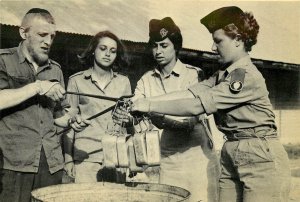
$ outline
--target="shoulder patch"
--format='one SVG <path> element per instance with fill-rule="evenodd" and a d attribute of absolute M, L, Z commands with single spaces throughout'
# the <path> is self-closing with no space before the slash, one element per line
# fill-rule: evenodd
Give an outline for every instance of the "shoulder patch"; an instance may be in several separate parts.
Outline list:
<path fill-rule="evenodd" d="M 246 70 L 241 68 L 237 68 L 239 69 L 235 69 L 232 73 L 231 71 L 231 79 L 229 87 L 231 91 L 231 92 L 236 93 L 238 93 L 243 89 L 244 83 L 245 74 Z"/>
<path fill-rule="evenodd" d="M 59 67 L 60 68 L 61 68 L 60 64 L 55 61 L 51 59 L 50 60 L 51 64 L 53 64 Z"/>
<path fill-rule="evenodd" d="M 79 71 L 81 72 L 78 72 L 68 77 L 70 78 L 80 75 L 81 75 L 85 72 L 83 71 Z"/>

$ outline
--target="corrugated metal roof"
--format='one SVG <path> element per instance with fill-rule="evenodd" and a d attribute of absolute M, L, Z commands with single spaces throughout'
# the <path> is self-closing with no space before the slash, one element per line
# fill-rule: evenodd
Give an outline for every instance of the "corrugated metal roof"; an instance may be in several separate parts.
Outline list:
<path fill-rule="evenodd" d="M 98 31 L 105 30 L 109 30 L 113 32 L 122 39 L 135 42 L 137 41 L 144 42 L 148 42 L 148 23 L 151 18 L 160 18 L 167 15 L 171 16 L 181 29 L 184 37 L 183 45 L 193 50 L 198 51 L 198 47 L 205 50 L 204 52 L 210 53 L 210 49 L 203 45 L 209 41 L 210 47 L 212 42 L 208 38 L 207 32 L 205 29 L 205 35 L 199 33 L 200 28 L 204 29 L 204 27 L 200 26 L 199 19 L 202 14 L 196 13 L 188 13 L 187 11 L 197 8 L 201 12 L 206 13 L 212 9 L 208 6 L 205 7 L 203 2 L 196 0 L 187 0 L 185 4 L 178 0 L 166 0 L 162 2 L 158 0 L 59 0 L 28 0 L 24 1 L 6 0 L 0 0 L 0 23 L 8 25 L 19 26 L 21 20 L 24 15 L 30 8 L 37 7 L 44 8 L 50 11 L 56 20 L 57 30 L 61 32 L 84 35 L 95 35 Z M 278 37 L 272 42 L 262 44 L 267 39 L 259 40 L 259 44 L 255 46 L 254 51 L 250 54 L 254 57 L 271 60 L 290 62 L 296 62 L 300 60 L 298 59 L 291 56 L 298 51 L 292 47 L 291 44 L 297 44 L 298 40 L 291 43 L 289 39 L 296 36 L 294 32 L 288 38 L 284 37 L 291 32 L 286 33 L 285 31 L 283 37 Z M 286 51 L 282 53 L 284 50 L 280 44 L 274 51 L 266 51 L 277 41 L 285 41 L 288 46 L 289 50 L 295 50 L 290 54 Z M 175 6 L 171 9 L 167 9 L 172 1 Z M 265 17 L 258 20 L 262 21 L 271 20 Z M 268 22 L 263 25 L 270 27 L 272 23 Z M 281 27 L 276 30 L 285 30 L 285 28 Z M 199 25 L 199 29 L 195 26 L 195 24 Z M 205 5 L 210 5 L 207 1 Z"/>
<path fill-rule="evenodd" d="M 133 23 L 127 23 L 129 21 L 139 18 L 143 21 L 143 17 L 146 25 L 148 23 L 148 19 L 142 15 L 144 11 L 142 10 L 136 10 L 132 7 L 128 6 L 128 2 L 116 0 L 111 0 L 106 3 L 103 1 L 100 3 L 96 1 L 78 1 L 74 0 L 64 1 L 51 1 L 0 1 L 0 23 L 3 24 L 19 26 L 23 17 L 28 10 L 35 7 L 43 8 L 49 10 L 56 20 L 57 30 L 68 33 L 73 33 L 85 35 L 94 35 L 101 30 L 109 30 L 117 34 L 121 38 L 125 38 L 129 40 L 144 39 L 146 41 L 148 36 L 147 29 L 142 29 L 138 28 L 139 24 Z M 128 29 L 124 29 L 125 22 Z"/>

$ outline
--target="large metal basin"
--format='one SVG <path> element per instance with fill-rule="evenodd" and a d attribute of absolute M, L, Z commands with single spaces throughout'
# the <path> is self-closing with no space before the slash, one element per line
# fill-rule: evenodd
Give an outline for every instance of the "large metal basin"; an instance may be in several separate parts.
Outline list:
<path fill-rule="evenodd" d="M 65 184 L 46 187 L 38 189 L 32 191 L 32 202 L 39 202 L 41 201 L 46 202 L 114 202 L 168 202 L 187 201 L 190 195 L 189 191 L 179 187 L 172 186 L 159 184 L 149 183 L 131 183 L 121 184 L 109 183 L 105 182 L 103 183 L 98 182 L 98 183 L 69 184 Z"/>

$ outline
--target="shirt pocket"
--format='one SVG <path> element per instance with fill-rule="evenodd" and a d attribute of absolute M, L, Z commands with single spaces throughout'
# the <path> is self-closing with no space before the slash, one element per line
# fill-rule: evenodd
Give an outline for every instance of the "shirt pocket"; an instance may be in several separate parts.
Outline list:
<path fill-rule="evenodd" d="M 28 77 L 24 76 L 10 75 L 9 84 L 12 89 L 20 88 L 30 83 L 32 83 L 31 79 Z"/>

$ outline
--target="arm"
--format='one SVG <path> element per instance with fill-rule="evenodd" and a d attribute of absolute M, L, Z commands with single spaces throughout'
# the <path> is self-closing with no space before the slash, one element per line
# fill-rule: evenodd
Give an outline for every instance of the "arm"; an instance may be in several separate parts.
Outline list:
<path fill-rule="evenodd" d="M 147 98 L 150 101 L 162 101 L 173 100 L 189 98 L 194 98 L 194 95 L 188 90 L 184 90 L 182 91 L 177 91 L 170 93 L 159 96 L 155 96 Z"/>
<path fill-rule="evenodd" d="M 147 99 L 140 99 L 133 103 L 132 110 L 133 111 L 138 111 L 147 113 L 148 112 L 154 112 L 177 116 L 194 116 L 199 115 L 205 113 L 204 109 L 200 100 L 196 98 L 192 98 L 194 99 L 181 99 L 177 100 L 161 101 L 150 101 Z"/>
<path fill-rule="evenodd" d="M 71 126 L 76 132 L 81 131 L 91 123 L 89 120 L 84 119 L 79 115 L 79 111 L 78 107 L 79 103 L 79 99 L 77 95 L 67 95 L 67 97 L 66 99 L 70 106 L 69 108 L 63 109 L 65 111 L 64 115 L 54 120 L 55 124 L 56 125 L 62 127 L 67 127 Z M 73 80 L 75 79 L 70 79 L 69 82 L 68 87 L 68 91 L 77 92 L 78 92 L 77 86 L 75 81 Z"/>
<path fill-rule="evenodd" d="M 0 110 L 1 110 L 12 107 L 17 105 L 38 94 L 40 95 L 44 95 L 50 98 L 55 101 L 58 101 L 62 99 L 65 92 L 65 91 L 61 85 L 60 85 L 56 82 L 52 82 L 45 80 L 41 81 L 37 80 L 36 82 L 28 84 L 27 85 L 17 89 L 4 89 L 0 90 L 0 95 L 1 99 L 0 104 Z"/>
<path fill-rule="evenodd" d="M 0 98 L 1 96 L 0 103 L 0 110 L 1 110 L 15 106 L 23 102 L 39 93 L 39 88 L 37 84 L 38 83 L 32 83 L 17 89 L 6 89 L 0 90 Z"/>

